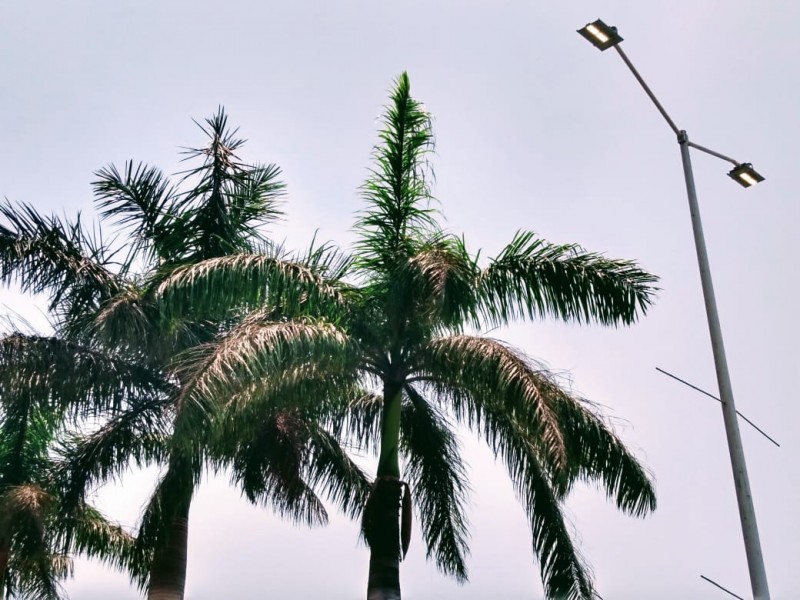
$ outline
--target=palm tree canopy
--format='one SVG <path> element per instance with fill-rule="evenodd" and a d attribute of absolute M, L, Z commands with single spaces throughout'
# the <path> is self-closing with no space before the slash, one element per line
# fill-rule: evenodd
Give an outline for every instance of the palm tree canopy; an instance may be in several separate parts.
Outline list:
<path fill-rule="evenodd" d="M 175 312 L 199 303 L 218 314 L 249 314 L 206 346 L 186 382 L 186 400 L 199 405 L 219 403 L 236 408 L 254 402 L 280 402 L 281 380 L 327 381 L 330 401 L 320 415 L 346 442 L 379 450 L 378 474 L 400 475 L 398 457 L 403 457 L 405 477 L 411 488 L 428 553 L 440 569 L 463 581 L 467 576 L 468 533 L 465 500 L 469 490 L 453 427 L 456 422 L 481 435 L 506 467 L 530 522 L 534 547 L 548 598 L 591 598 L 594 592 L 591 574 L 572 537 L 562 510 L 563 499 L 577 480 L 597 482 L 622 511 L 639 517 L 656 508 L 652 479 L 592 404 L 574 394 L 542 365 L 500 341 L 473 334 L 474 329 L 508 324 L 516 320 L 554 317 L 568 322 L 629 325 L 645 314 L 654 299 L 656 278 L 631 261 L 610 259 L 572 244 L 552 244 L 527 231 L 518 232 L 496 258 L 486 260 L 467 249 L 466 241 L 443 230 L 432 207 L 430 156 L 435 144 L 429 114 L 411 95 L 408 75 L 402 74 L 395 83 L 374 154 L 374 165 L 362 190 L 366 206 L 355 223 L 359 236 L 353 255 L 327 284 L 333 302 L 314 302 L 317 320 L 277 323 L 267 316 L 280 299 L 270 296 L 270 289 L 304 289 L 312 275 L 282 269 L 265 257 L 246 254 L 187 266 L 178 277 L 163 280 L 157 295 Z"/>
<path fill-rule="evenodd" d="M 36 599 L 55 599 L 61 597 L 60 581 L 72 573 L 71 554 L 77 553 L 97 558 L 118 567 L 125 566 L 133 545 L 133 538 L 121 527 L 108 522 L 99 512 L 84 501 L 73 503 L 67 502 L 60 487 L 52 451 L 71 406 L 63 401 L 64 396 L 51 394 L 53 382 L 45 375 L 59 369 L 60 361 L 40 363 L 44 356 L 57 357 L 59 349 L 41 347 L 51 341 L 15 333 L 0 340 L 4 368 L 0 369 L 0 545 L 7 558 L 0 575 L 3 585 L 14 597 Z M 108 393 L 112 396 L 121 391 L 120 387 L 106 388 L 107 380 L 97 382 L 89 393 Z M 39 370 L 24 368 L 33 366 L 38 363 Z M 7 368 L 10 363 L 22 368 Z"/>
<path fill-rule="evenodd" d="M 141 254 L 147 265 L 190 263 L 252 249 L 265 241 L 259 226 L 273 222 L 282 215 L 280 201 L 286 186 L 280 180 L 280 168 L 276 165 L 245 164 L 236 154 L 246 141 L 237 137 L 238 129 L 230 129 L 225 111 L 221 107 L 216 114 L 199 126 L 208 139 L 208 145 L 201 148 L 187 148 L 184 152 L 186 160 L 200 159 L 201 164 L 184 171 L 178 185 L 171 184 L 157 168 L 128 161 L 120 172 L 113 164 L 98 171 L 93 185 L 97 203 L 103 217 L 129 232 L 134 240 L 129 259 Z"/>
<path fill-rule="evenodd" d="M 29 389 L 30 405 L 53 417 L 52 427 L 62 435 L 59 464 L 48 466 L 65 506 L 84 507 L 87 494 L 96 486 L 121 475 L 129 466 L 160 465 L 165 469 L 143 513 L 135 545 L 126 552 L 125 565 L 140 586 L 146 586 L 153 557 L 175 517 L 188 512 L 188 503 L 207 466 L 228 472 L 250 501 L 267 504 L 283 515 L 308 524 L 325 523 L 328 514 L 315 492 L 322 490 L 351 515 L 359 512 L 369 490 L 369 481 L 330 435 L 316 424 L 314 411 L 292 405 L 288 399 L 309 391 L 308 382 L 291 385 L 283 380 L 285 407 L 266 414 L 251 402 L 246 429 L 240 419 L 211 423 L 214 407 L 186 403 L 185 377 L 206 344 L 235 321 L 228 314 L 212 314 L 199 304 L 190 311 L 168 313 L 158 290 L 163 282 L 179 281 L 187 266 L 203 261 L 224 263 L 228 255 L 270 256 L 270 267 L 307 276 L 306 287 L 286 287 L 278 294 L 279 280 L 273 281 L 271 298 L 281 298 L 269 315 L 272 322 L 301 312 L 316 296 L 335 303 L 319 274 L 336 268 L 326 248 L 312 248 L 307 257 L 292 257 L 263 238 L 262 227 L 281 216 L 280 203 L 285 188 L 276 165 L 245 164 L 237 154 L 243 144 L 222 109 L 199 126 L 208 138 L 206 147 L 185 149 L 185 157 L 194 163 L 173 183 L 154 167 L 129 161 L 121 169 L 111 164 L 97 172 L 93 188 L 101 217 L 115 227 L 117 237 L 108 241 L 88 235 L 81 225 L 39 215 L 31 206 L 0 205 L 6 224 L 0 226 L 0 283 L 20 283 L 24 291 L 49 293 L 56 335 L 52 338 L 14 334 L 0 341 L 0 390 Z M 75 540 L 77 550 L 97 554 L 103 529 L 82 527 L 88 534 Z M 63 431 L 65 423 L 77 424 L 79 433 Z M 54 446 L 53 436 L 42 438 L 46 449 Z"/>

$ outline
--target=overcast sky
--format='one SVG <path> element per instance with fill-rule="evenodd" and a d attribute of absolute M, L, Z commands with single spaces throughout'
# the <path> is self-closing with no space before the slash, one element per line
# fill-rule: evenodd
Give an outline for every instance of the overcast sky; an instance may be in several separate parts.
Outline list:
<path fill-rule="evenodd" d="M 778 449 L 744 423 L 742 431 L 772 598 L 800 598 L 797 568 L 800 557 L 797 371 L 798 367 L 797 270 L 797 162 L 800 152 L 798 63 L 800 2 L 709 0 L 700 2 L 347 0 L 139 2 L 4 2 L 0 8 L 0 196 L 32 203 L 41 211 L 91 216 L 91 173 L 110 162 L 141 160 L 177 172 L 179 147 L 204 143 L 192 120 L 210 116 L 221 103 L 248 140 L 242 158 L 282 165 L 289 188 L 286 220 L 270 232 L 294 246 L 305 245 L 313 235 L 347 244 L 376 133 L 376 121 L 395 75 L 408 69 L 414 94 L 435 114 L 437 189 L 448 227 L 492 256 L 522 227 L 556 242 L 575 242 L 613 257 L 634 258 L 661 278 L 662 292 L 650 316 L 633 328 L 615 330 L 541 322 L 491 333 L 572 376 L 576 390 L 606 407 L 626 441 L 656 474 L 659 509 L 642 521 L 619 515 L 596 489 L 577 489 L 568 509 L 604 598 L 615 599 L 725 599 L 700 573 L 748 598 L 749 582 L 719 404 L 655 372 L 657 365 L 715 393 L 716 385 L 677 145 L 673 135 L 614 52 L 599 53 L 574 31 L 598 17 L 619 28 L 627 52 L 676 121 L 694 141 L 753 164 L 768 180 L 748 191 L 727 178 L 728 164 L 695 152 L 694 168 L 738 409 L 782 443 Z M 193 600 L 220 598 L 353 599 L 365 596 L 368 551 L 358 543 L 358 525 L 338 516 L 327 529 L 307 531 L 282 522 L 265 509 L 251 507 L 221 479 L 203 483 L 191 513 L 187 598 Z M 541 598 L 525 517 L 502 470 L 486 449 L 465 434 L 462 444 L 472 470 L 470 584 L 459 588 L 426 563 L 421 539 L 415 537 L 401 575 L 405 598 Z M 80 561 L 68 589 L 73 600 L 138 598 L 123 575 Z M 153 482 L 153 473 L 134 474 L 99 496 L 107 513 L 132 526 Z M 41 316 L 28 300 L 3 288 L 0 303 L 40 324 Z"/>

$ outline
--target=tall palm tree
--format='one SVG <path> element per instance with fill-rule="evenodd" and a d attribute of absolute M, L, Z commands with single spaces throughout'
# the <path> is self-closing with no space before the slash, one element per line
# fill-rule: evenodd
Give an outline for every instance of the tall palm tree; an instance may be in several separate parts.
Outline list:
<path fill-rule="evenodd" d="M 152 167 L 127 163 L 121 171 L 113 166 L 100 170 L 93 189 L 103 217 L 126 229 L 132 240 L 121 260 L 102 243 L 93 246 L 81 227 L 42 217 L 29 207 L 0 206 L 10 226 L 0 229 L 0 276 L 7 282 L 16 278 L 25 290 L 49 292 L 58 335 L 66 336 L 71 346 L 57 358 L 71 364 L 51 383 L 83 411 L 104 410 L 105 422 L 96 430 L 72 436 L 58 470 L 63 495 L 73 506 L 82 504 L 88 489 L 122 473 L 130 463 L 162 465 L 163 473 L 141 519 L 136 542 L 125 566 L 151 599 L 184 598 L 189 508 L 205 466 L 231 469 L 233 477 L 251 501 L 272 504 L 283 514 L 309 524 L 325 522 L 327 514 L 312 488 L 329 484 L 332 497 L 353 513 L 363 502 L 369 487 L 364 475 L 330 437 L 314 425 L 312 412 L 287 405 L 284 411 L 260 415 L 239 439 L 234 420 L 214 428 L 206 415 L 186 411 L 180 401 L 185 369 L 181 363 L 183 353 L 225 329 L 227 316 L 193 312 L 165 319 L 152 293 L 161 280 L 179 267 L 240 252 L 270 251 L 274 262 L 290 270 L 309 269 L 288 261 L 279 249 L 272 249 L 257 228 L 280 215 L 277 203 L 284 190 L 277 166 L 244 165 L 235 153 L 243 142 L 229 129 L 222 109 L 201 127 L 211 140 L 205 148 L 187 150 L 188 158 L 200 158 L 203 164 L 182 173 L 183 192 Z M 79 365 L 88 356 L 102 358 L 113 381 L 126 392 L 121 396 L 102 388 L 103 377 L 89 376 Z M 16 362 L 15 369 L 40 374 L 43 362 Z M 284 292 L 283 311 L 298 305 Z M 141 376 L 134 381 L 124 376 L 134 372 Z M 38 340 L 26 339 L 32 347 Z"/>
<path fill-rule="evenodd" d="M 631 325 L 651 304 L 656 279 L 630 261 L 610 259 L 572 244 L 554 245 L 528 232 L 519 232 L 497 257 L 483 261 L 468 251 L 464 240 L 443 231 L 432 208 L 428 161 L 434 142 L 429 114 L 411 95 L 406 73 L 396 81 L 374 152 L 375 163 L 362 190 L 366 207 L 358 216 L 355 252 L 315 302 L 318 318 L 276 322 L 262 292 L 266 280 L 295 290 L 323 288 L 265 258 L 243 255 L 207 261 L 175 271 L 161 283 L 158 293 L 163 303 L 176 309 L 201 304 L 215 310 L 249 307 L 249 315 L 200 351 L 183 391 L 185 405 L 225 403 L 234 410 L 258 394 L 263 402 L 280 401 L 282 388 L 301 379 L 327 389 L 329 398 L 344 398 L 350 388 L 373 391 L 352 396 L 347 407 L 331 402 L 324 409 L 332 434 L 377 448 L 376 479 L 362 518 L 362 532 L 371 550 L 367 596 L 371 600 L 400 599 L 400 562 L 408 550 L 413 499 L 429 556 L 443 572 L 466 581 L 467 521 L 464 506 L 468 486 L 453 427 L 455 421 L 481 435 L 506 466 L 531 524 L 532 541 L 548 598 L 590 598 L 595 594 L 591 576 L 569 531 L 561 506 L 575 481 L 597 481 L 621 510 L 640 517 L 655 508 L 656 500 L 650 476 L 590 403 L 570 392 L 540 364 L 501 341 L 473 333 L 474 329 L 502 326 L 518 319 L 558 318 L 567 322 Z"/>
<path fill-rule="evenodd" d="M 72 573 L 71 554 L 78 553 L 102 559 L 117 567 L 123 566 L 132 549 L 132 537 L 119 526 L 111 524 L 95 509 L 84 502 L 73 505 L 65 503 L 56 479 L 52 450 L 58 432 L 63 426 L 71 407 L 57 394 L 48 393 L 57 366 L 48 360 L 54 353 L 46 347 L 60 342 L 12 334 L 0 339 L 0 353 L 3 365 L 38 362 L 46 368 L 35 373 L 21 369 L 1 369 L 0 374 L 0 598 L 11 597 L 45 600 L 61 598 L 59 582 Z M 108 378 L 99 372 L 97 383 Z M 93 365 L 84 363 L 85 368 L 91 369 Z"/>

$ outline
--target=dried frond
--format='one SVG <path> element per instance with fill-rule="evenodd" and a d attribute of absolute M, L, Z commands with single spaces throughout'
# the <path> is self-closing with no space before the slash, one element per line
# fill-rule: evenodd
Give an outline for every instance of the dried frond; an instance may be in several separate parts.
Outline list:
<path fill-rule="evenodd" d="M 335 308 L 343 302 L 342 294 L 338 287 L 303 263 L 285 259 L 276 255 L 243 253 L 207 260 L 175 269 L 157 288 L 156 299 L 169 313 L 184 314 L 191 310 L 198 314 L 225 316 L 242 307 L 257 309 L 267 304 L 278 306 L 285 312 L 296 315 L 302 307 L 309 308 L 321 305 Z"/>
<path fill-rule="evenodd" d="M 187 370 L 183 378 L 186 384 L 181 393 L 179 404 L 184 405 L 189 399 L 202 404 L 210 398 L 227 397 L 271 376 L 286 377 L 295 365 L 302 368 L 333 372 L 338 364 L 340 372 L 349 372 L 345 367 L 353 360 L 354 352 L 353 342 L 343 331 L 328 323 L 310 321 L 263 322 L 257 314 L 246 320 L 216 343 L 199 348 L 190 356 L 186 357 Z"/>
<path fill-rule="evenodd" d="M 542 377 L 524 355 L 493 339 L 464 335 L 458 335 L 434 339 L 412 359 L 416 364 L 419 379 L 429 383 L 463 391 L 469 402 L 453 408 L 471 426 L 485 429 L 484 415 L 489 408 L 499 409 L 526 428 L 553 463 L 564 466 L 566 458 L 564 435 L 556 414 L 553 400 L 542 386 Z M 490 429 L 487 435 L 496 435 Z"/>
<path fill-rule="evenodd" d="M 18 525 L 24 522 L 24 527 L 29 527 L 40 536 L 44 536 L 45 526 L 48 510 L 53 506 L 54 498 L 50 493 L 39 485 L 35 484 L 8 485 L 0 489 L 0 531 L 9 530 L 12 525 Z"/>

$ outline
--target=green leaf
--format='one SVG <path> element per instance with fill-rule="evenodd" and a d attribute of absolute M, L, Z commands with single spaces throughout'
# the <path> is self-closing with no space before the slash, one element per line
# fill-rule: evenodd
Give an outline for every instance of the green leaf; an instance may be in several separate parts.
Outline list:
<path fill-rule="evenodd" d="M 643 270 L 632 261 L 608 259 L 599 254 L 591 253 L 574 244 L 554 245 L 536 237 L 530 232 L 518 232 L 512 241 L 484 271 L 479 284 L 485 316 L 491 323 L 504 324 L 516 319 L 526 317 L 532 319 L 554 317 L 569 321 L 586 322 L 595 321 L 605 325 L 631 324 L 644 314 L 654 300 L 656 277 Z"/>

